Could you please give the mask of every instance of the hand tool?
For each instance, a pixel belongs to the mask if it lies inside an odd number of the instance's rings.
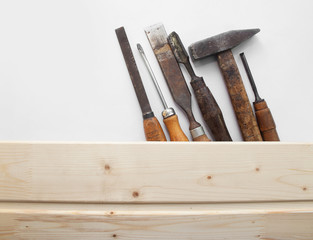
[[[192,136],[193,141],[210,141],[206,135],[201,125],[195,120],[191,107],[191,95],[181,71],[181,70],[175,58],[167,41],[167,34],[162,24],[157,24],[152,26],[145,29],[146,34],[163,73],[168,85],[172,96],[175,102],[183,109],[187,116],[190,124],[189,129]]]
[[[193,60],[198,60],[213,55],[217,56],[218,63],[224,78],[231,100],[241,131],[244,141],[262,141],[262,137],[259,129],[250,103],[241,78],[238,68],[232,53],[231,49],[254,35],[260,31],[259,29],[250,29],[246,30],[238,30],[226,32],[197,42],[191,45],[188,49]]]
[[[232,141],[227,128],[223,117],[222,112],[210,90],[206,85],[203,78],[196,76],[190,62],[189,57],[179,36],[176,32],[172,32],[168,37],[168,41],[178,63],[182,63],[187,70],[191,78],[191,85],[193,89],[200,109],[202,114],[205,121],[216,141]]]
[[[142,112],[144,121],[143,122],[146,139],[148,141],[166,141],[166,138],[162,129],[159,123],[151,109],[144,87],[133,55],[126,33],[124,27],[121,27],[115,30],[121,48],[128,71],[136,93]]]
[[[142,57],[151,77],[156,88],[164,108],[163,113],[162,111],[163,120],[168,130],[170,137],[171,141],[188,141],[188,139],[182,130],[179,123],[178,118],[173,108],[169,108],[162,93],[156,78],[154,74],[147,58],[141,45],[137,43],[137,47]]]
[[[269,109],[265,100],[260,98],[254,80],[244,53],[241,53],[240,55],[249,80],[255,96],[255,102],[253,102],[255,113],[260,130],[264,141],[280,141],[278,134],[276,130],[276,126],[272,115],[270,109]]]

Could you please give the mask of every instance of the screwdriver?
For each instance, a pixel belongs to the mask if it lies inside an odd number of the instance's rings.
[[[149,63],[142,47],[138,42],[137,47],[142,57],[151,77],[156,88],[164,108],[163,112],[162,110],[163,121],[167,128],[170,136],[170,140],[173,141],[188,141],[188,139],[182,130],[179,124],[178,118],[173,108],[169,108],[162,93],[156,78]]]
[[[262,136],[263,140],[266,141],[280,141],[278,134],[276,130],[276,126],[272,115],[270,110],[267,105],[266,101],[259,96],[254,80],[244,53],[242,52],[240,55],[242,61],[255,96],[255,102],[253,103],[257,120]]]

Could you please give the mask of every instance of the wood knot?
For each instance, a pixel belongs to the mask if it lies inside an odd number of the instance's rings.
[[[207,176],[208,181],[209,180],[212,179],[212,176]]]
[[[113,234],[112,237],[115,238],[118,236],[115,234]]]
[[[115,213],[112,211],[111,210],[110,215],[113,215]]]
[[[257,167],[256,169],[255,167],[255,171],[259,172],[260,170],[261,169]]]
[[[133,197],[136,198],[139,196],[139,192],[138,191],[134,191],[132,194]]]
[[[105,165],[105,170],[109,171],[110,169],[110,165],[106,164]]]
[[[302,190],[305,191],[307,190],[307,187],[303,187]]]

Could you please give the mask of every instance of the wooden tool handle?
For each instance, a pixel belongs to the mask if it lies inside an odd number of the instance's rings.
[[[163,121],[165,124],[168,130],[170,136],[170,140],[173,141],[189,141],[187,137],[182,130],[179,123],[177,115],[174,115],[164,119]]]
[[[261,100],[263,101],[253,103],[258,124],[264,141],[280,141],[278,134],[276,130],[276,126],[272,115],[270,111],[265,100]]]
[[[214,97],[209,89],[206,85],[202,77],[194,77],[191,82],[198,104],[204,119],[211,132],[213,136],[216,141],[232,141],[224,120],[221,110],[218,105]]]
[[[241,131],[244,141],[262,141],[262,137],[256,120],[254,116],[253,111],[243,84],[239,71],[231,50],[227,50],[217,54],[218,63],[222,73],[225,80],[228,91]]]
[[[143,121],[145,136],[147,141],[167,141],[162,128],[159,122],[155,116],[148,118]]]

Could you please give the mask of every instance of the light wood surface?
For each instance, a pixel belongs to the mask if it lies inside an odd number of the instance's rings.
[[[241,240],[268,239],[274,240],[282,239],[287,240],[302,239],[311,240],[313,235],[313,202],[285,202],[283,203],[257,203],[223,204],[134,204],[127,205],[123,204],[76,204],[26,203],[0,203],[0,239],[122,239],[169,240],[176,239],[215,240],[230,239]]]
[[[9,143],[1,142],[0,147],[0,201],[17,201],[82,202],[107,203],[111,202],[166,203],[267,201],[306,200],[313,200],[313,144],[272,143],[143,143],[22,143]]]

